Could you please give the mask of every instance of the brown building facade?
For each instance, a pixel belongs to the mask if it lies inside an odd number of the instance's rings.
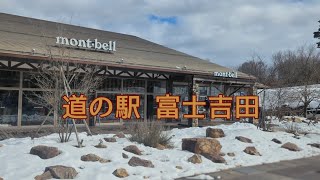
[[[45,91],[52,91],[39,88],[33,83],[41,65],[45,62],[56,61],[70,62],[74,64],[93,65],[98,66],[97,76],[103,77],[102,85],[94,90],[94,97],[102,96],[107,97],[115,104],[116,94],[138,94],[141,99],[139,111],[142,119],[149,120],[156,120],[156,111],[157,105],[154,97],[168,93],[181,96],[181,101],[189,100],[191,95],[197,93],[199,101],[208,96],[223,94],[228,96],[252,94],[255,81],[254,77],[230,69],[189,55],[134,36],[64,24],[0,13],[0,125],[17,126],[39,125],[49,112],[45,106],[30,102],[30,97],[37,98],[36,94]],[[113,111],[109,117],[96,119],[97,123],[119,122]],[[188,107],[183,107],[179,102],[180,116],[188,112]],[[50,117],[54,125],[59,117],[54,112]]]

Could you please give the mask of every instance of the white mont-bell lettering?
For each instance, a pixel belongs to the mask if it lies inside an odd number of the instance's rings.
[[[69,39],[65,37],[56,37],[56,44],[58,44],[70,46],[74,46],[91,49],[107,51],[116,51],[116,41],[110,41],[107,43],[103,43],[99,42],[97,38],[93,40],[89,39],[85,40],[81,39],[80,40],[73,38]]]
[[[226,77],[233,78],[237,78],[237,72],[214,72],[213,75],[217,77]]]
[[[71,39],[70,40],[70,45],[73,46],[77,46],[78,44],[78,40],[73,38]]]

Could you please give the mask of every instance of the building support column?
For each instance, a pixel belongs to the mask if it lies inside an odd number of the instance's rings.
[[[18,115],[17,126],[20,127],[21,127],[22,117],[22,101],[23,96],[22,92],[23,93],[22,89],[23,81],[23,72],[20,72],[20,81],[19,86],[18,101]]]
[[[192,100],[192,96],[195,95],[197,96],[196,100],[198,100],[199,96],[199,85],[195,83],[194,77],[192,74],[191,78],[189,85],[189,100]],[[198,119],[189,118],[188,121],[188,126],[191,127],[197,127],[198,125]],[[189,106],[188,109],[188,113],[191,114],[192,112],[192,106]],[[198,108],[196,106],[196,112],[198,112]]]
[[[148,89],[147,90],[148,86],[148,80],[145,80],[145,91],[143,95],[144,97],[144,122],[147,122],[148,121],[147,112],[147,106],[149,105],[153,105],[153,102],[148,102],[148,98],[146,97],[148,97],[147,93]],[[122,117],[120,121],[122,124],[123,122]],[[148,120],[151,121],[151,119]],[[150,103],[152,104],[147,104]]]
[[[166,82],[166,92],[170,94],[173,94],[173,79],[171,75],[170,75],[168,80]]]

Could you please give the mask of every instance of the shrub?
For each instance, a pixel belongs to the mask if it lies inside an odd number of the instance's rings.
[[[162,123],[153,121],[149,122],[145,121],[141,122],[139,122],[130,124],[129,127],[129,133],[130,135],[129,140],[143,144],[146,146],[152,147],[156,148],[158,144],[160,144],[166,147],[170,147],[171,145],[171,141],[172,137],[165,127],[164,127]]]
[[[300,127],[299,129],[299,125],[298,127],[297,123],[293,122],[288,122],[284,124],[284,126],[285,132],[294,134],[295,135],[304,133]]]

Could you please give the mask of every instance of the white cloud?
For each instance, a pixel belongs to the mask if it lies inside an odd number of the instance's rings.
[[[318,29],[320,2],[315,0],[307,0],[303,1],[295,0],[286,0],[282,1],[272,0],[267,1],[253,0],[244,1],[236,0],[223,1],[201,0],[181,0],[177,1],[167,0],[147,0],[143,1],[129,0],[116,1],[112,0],[97,0],[93,1],[85,0],[58,0],[54,1],[44,0],[38,1],[32,0],[28,1],[18,0],[2,0],[0,3],[0,11],[15,14],[50,20],[67,22],[71,21],[72,24],[96,28],[135,35],[164,45],[204,59],[210,59],[222,65],[229,66],[234,66],[243,62],[254,53],[259,54],[269,60],[272,53],[279,50],[290,49],[306,44],[311,44],[316,42],[312,33]],[[165,23],[157,23],[151,22],[148,18],[151,14],[163,17],[177,17],[177,25],[172,25]]]

